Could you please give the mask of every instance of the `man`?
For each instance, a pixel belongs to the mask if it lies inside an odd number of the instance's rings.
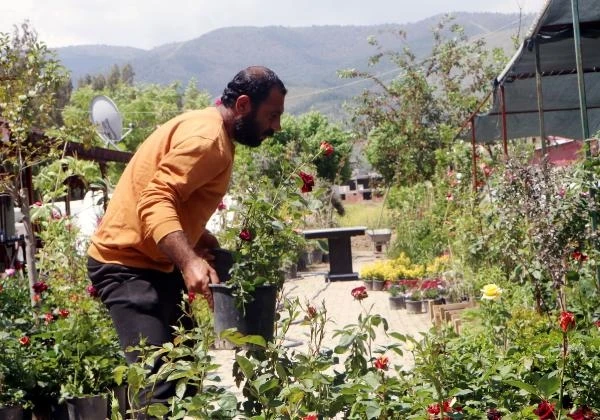
[[[172,327],[182,315],[179,305],[184,291],[202,294],[213,305],[209,284],[220,282],[210,263],[211,257],[208,250],[219,246],[216,239],[205,229],[205,225],[227,191],[234,159],[234,141],[252,147],[258,147],[264,139],[280,129],[280,118],[283,112],[286,88],[273,71],[257,66],[240,71],[226,87],[218,106],[185,113],[163,124],[142,143],[120,178],[101,223],[93,237],[88,252],[88,274],[102,301],[108,308],[123,348],[138,345],[142,337],[150,344],[159,345],[172,340]],[[174,384],[162,383],[155,386],[147,402],[163,402],[174,394]],[[136,362],[137,353],[126,352],[128,363]],[[153,368],[158,371],[160,360]]]

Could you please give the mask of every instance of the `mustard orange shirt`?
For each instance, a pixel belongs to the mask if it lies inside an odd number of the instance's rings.
[[[196,244],[205,229],[205,225],[227,191],[231,175],[234,156],[234,146],[225,129],[220,112],[215,108],[207,108],[203,110],[187,112],[163,124],[143,142],[127,166],[116,187],[99,227],[92,237],[88,255],[101,262],[118,264],[140,268],[150,268],[166,272],[173,271],[173,264],[158,248],[157,243],[168,234],[179,230],[183,231],[192,247]]]

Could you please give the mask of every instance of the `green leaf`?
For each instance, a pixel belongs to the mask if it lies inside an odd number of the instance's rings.
[[[148,411],[148,415],[155,417],[162,417],[168,414],[170,412],[169,411],[168,407],[162,404],[153,404],[149,406]]]
[[[549,398],[556,393],[557,393],[560,387],[560,378],[557,376],[551,376],[552,374],[543,376],[537,383],[537,388],[541,391],[542,395],[548,399]]]
[[[516,387],[522,390],[527,392],[527,393],[539,396],[539,391],[532,385],[525,383],[521,381],[513,380],[505,380],[504,382],[508,384],[509,385]]]
[[[237,356],[236,354],[236,361],[239,365],[243,373],[247,378],[251,378],[254,372],[254,364],[247,358],[243,356],[238,354]]]

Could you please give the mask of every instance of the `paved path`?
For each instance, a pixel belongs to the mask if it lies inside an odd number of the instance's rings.
[[[327,264],[312,267],[310,272],[300,273],[298,278],[286,281],[283,291],[287,297],[298,297],[303,305],[307,302],[318,308],[323,302],[334,324],[329,324],[324,342],[324,347],[333,348],[338,342],[338,338],[333,338],[333,332],[347,325],[356,323],[359,315],[363,310],[360,305],[351,295],[351,289],[362,285],[362,281],[347,281],[325,282],[325,274],[329,268]],[[431,326],[429,314],[407,314],[406,310],[391,310],[388,301],[389,292],[375,291],[369,291],[369,297],[363,301],[363,307],[368,308],[373,304],[372,313],[379,313],[388,321],[389,327],[388,332],[397,332],[418,337],[420,332],[426,332]],[[238,391],[233,382],[231,372],[235,354],[234,350],[213,350],[214,362],[221,366],[217,373],[222,379],[221,385],[234,392]],[[286,343],[292,346],[298,345],[299,349],[306,348],[305,344],[308,339],[307,335],[309,331],[307,327],[299,325],[292,325],[288,335],[289,339]],[[353,267],[355,271],[359,271],[361,266],[381,257],[370,251],[353,251]],[[411,366],[413,362],[409,352],[405,352],[404,358],[400,361],[397,355],[389,355],[392,364]],[[397,341],[385,336],[382,330],[377,335],[376,346]]]

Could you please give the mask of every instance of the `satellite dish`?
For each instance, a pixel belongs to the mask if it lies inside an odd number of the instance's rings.
[[[91,120],[96,127],[98,135],[106,142],[111,144],[116,147],[114,143],[117,143],[125,137],[122,132],[123,128],[123,122],[122,117],[117,107],[111,99],[103,95],[99,95],[94,97],[91,102],[90,109]]]

